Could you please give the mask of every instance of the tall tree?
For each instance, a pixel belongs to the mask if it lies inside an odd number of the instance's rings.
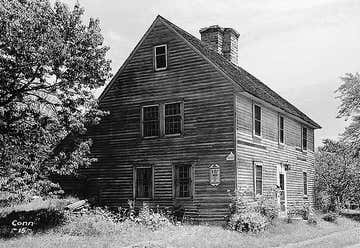
[[[359,156],[360,148],[360,74],[358,73],[353,74],[349,73],[342,77],[341,78],[342,82],[341,86],[337,90],[338,95],[337,97],[341,100],[341,104],[339,108],[338,115],[339,118],[344,117],[347,119],[351,117],[352,121],[348,127],[346,127],[345,131],[342,135],[343,140],[349,144],[355,156]]]
[[[65,4],[58,2],[52,4],[47,0],[0,0],[0,186],[0,191],[10,192],[15,198],[20,199],[36,194],[46,195],[58,192],[59,186],[51,182],[49,177],[54,174],[65,175],[75,173],[78,167],[89,165],[93,160],[90,155],[91,140],[87,139],[84,135],[88,127],[97,124],[106,113],[100,110],[96,99],[93,94],[94,90],[102,86],[110,76],[110,61],[105,58],[109,47],[103,46],[103,39],[99,25],[99,20],[90,19],[87,25],[82,22],[84,10],[77,4],[71,9]],[[71,145],[55,148],[64,137],[70,137]]]
[[[319,147],[316,154],[315,173],[315,188],[318,198],[318,203],[324,205],[321,207],[331,210],[336,210],[336,208],[342,206],[348,201],[359,201],[359,191],[360,187],[359,182],[359,169],[357,165],[358,159],[354,156],[352,151],[349,147],[348,144],[342,141],[334,141],[327,139],[323,141],[323,146]]]

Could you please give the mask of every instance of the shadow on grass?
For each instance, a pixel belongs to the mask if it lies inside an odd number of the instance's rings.
[[[360,222],[360,210],[344,210],[340,212],[340,216],[341,215],[345,217],[353,220],[356,221]]]

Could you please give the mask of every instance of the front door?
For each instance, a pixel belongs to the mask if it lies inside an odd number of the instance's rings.
[[[280,165],[278,169],[278,180],[277,178],[278,186],[278,191],[279,189],[278,196],[278,202],[279,206],[280,216],[282,216],[286,215],[287,202],[286,199],[286,173],[285,169],[283,165]]]

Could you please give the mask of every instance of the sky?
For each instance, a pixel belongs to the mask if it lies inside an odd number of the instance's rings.
[[[240,33],[239,42],[239,65],[262,81],[322,126],[322,129],[315,131],[315,145],[319,146],[324,138],[336,139],[347,124],[344,119],[336,118],[339,100],[335,98],[335,92],[341,83],[340,77],[347,73],[360,72],[360,0],[228,0],[224,1],[206,0],[183,0],[179,1],[159,0],[143,1],[133,0],[62,0],[71,5],[78,1],[85,9],[85,21],[90,17],[99,18],[106,45],[111,46],[108,56],[112,61],[113,75],[126,59],[158,14],[166,18],[180,27],[199,38],[199,28],[217,24],[224,27],[232,27]]]

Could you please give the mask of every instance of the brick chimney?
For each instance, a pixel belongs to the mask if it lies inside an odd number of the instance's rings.
[[[217,52],[222,55],[231,62],[238,65],[238,41],[239,33],[231,28],[223,28],[217,25],[213,25],[206,28],[200,29],[201,39],[204,42],[210,45],[211,48]]]

